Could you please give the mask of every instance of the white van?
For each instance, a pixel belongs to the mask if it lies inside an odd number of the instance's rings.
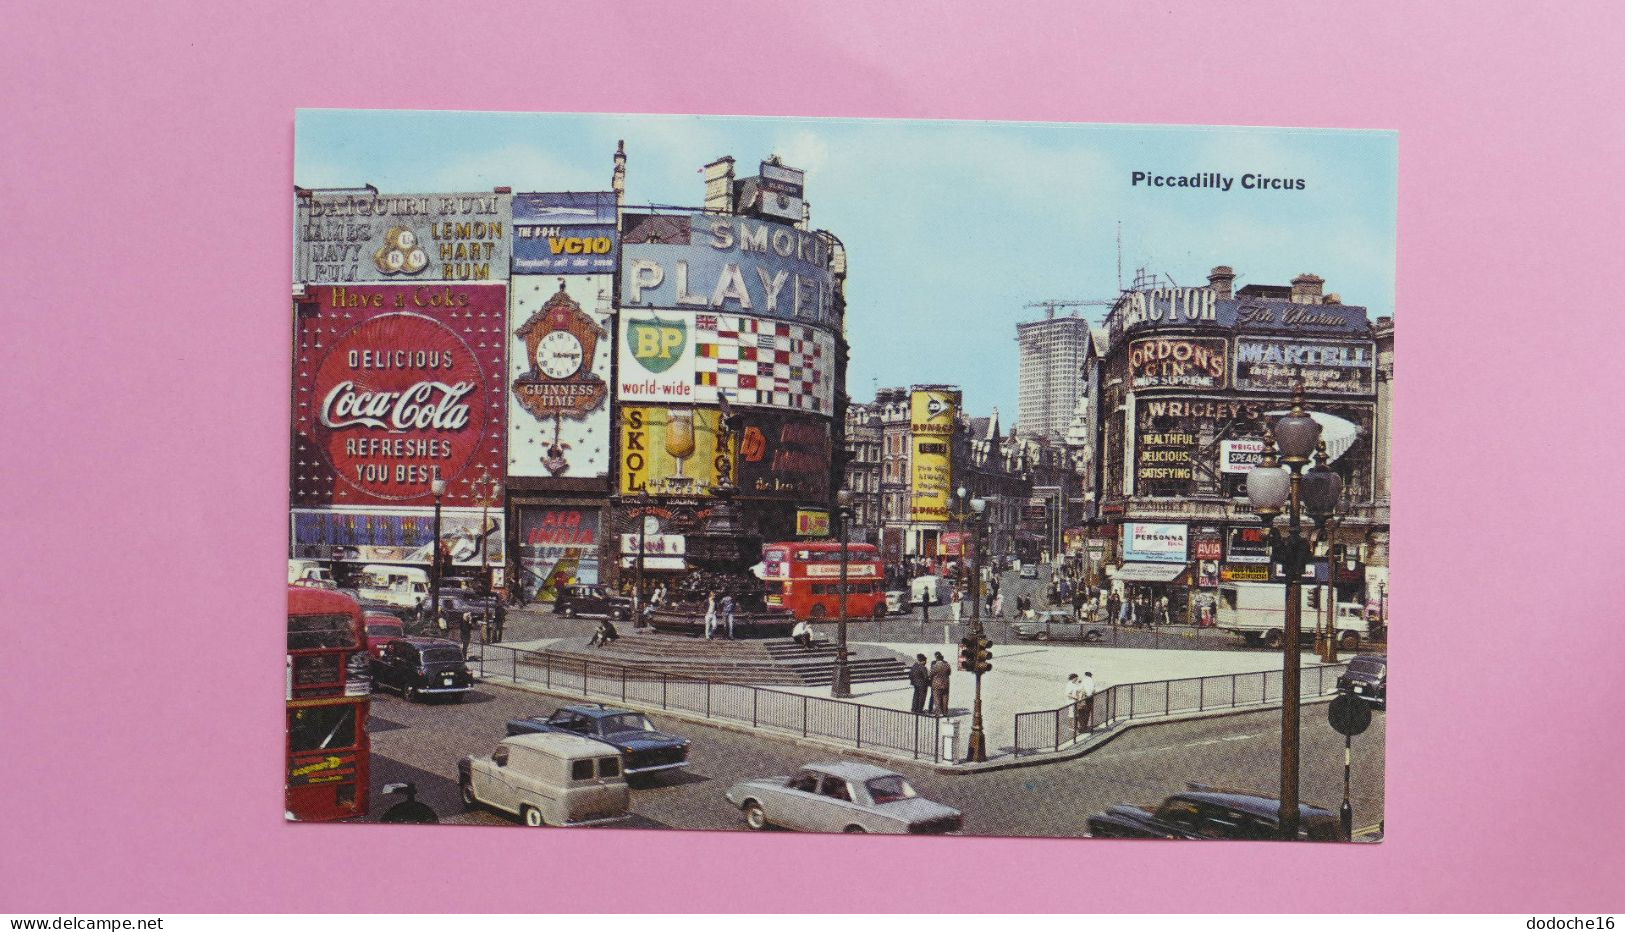
[[[566,733],[528,733],[503,739],[490,756],[464,756],[458,762],[459,786],[465,808],[484,805],[520,816],[527,826],[583,826],[614,822],[627,818],[629,794],[620,753],[601,741]]]
[[[1215,622],[1219,629],[1238,634],[1251,646],[1261,641],[1272,647],[1279,647],[1284,639],[1286,586],[1280,583],[1258,583],[1235,582],[1221,584]],[[1342,602],[1335,606],[1334,624],[1340,650],[1356,650],[1369,631],[1363,607],[1356,603]],[[1323,624],[1325,611],[1321,602],[1322,595],[1331,589],[1313,584],[1305,584],[1300,587],[1301,606],[1300,628],[1302,639],[1312,641],[1318,618]]]
[[[327,588],[337,588],[337,583],[331,572],[318,561],[305,559],[288,559],[288,583]]]
[[[426,570],[414,567],[404,567],[385,565],[367,565],[362,568],[358,581],[358,595],[360,599],[408,609],[416,609],[429,598],[429,576]]]

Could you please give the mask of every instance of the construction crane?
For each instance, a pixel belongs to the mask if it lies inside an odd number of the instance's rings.
[[[1046,312],[1046,320],[1054,320],[1056,308],[1068,307],[1097,306],[1111,307],[1116,304],[1116,300],[1095,300],[1054,299],[1026,303],[1023,307],[1030,308],[1044,308]]]

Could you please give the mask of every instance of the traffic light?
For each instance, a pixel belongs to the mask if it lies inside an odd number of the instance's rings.
[[[958,655],[958,669],[967,672],[974,672],[976,648],[977,643],[975,637],[966,637],[961,640]]]
[[[986,635],[979,635],[969,639],[972,643],[972,672],[979,674],[990,672],[992,668],[991,661],[993,656],[991,652],[992,642]]]

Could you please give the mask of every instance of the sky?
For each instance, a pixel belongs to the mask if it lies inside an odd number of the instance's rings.
[[[1367,306],[1372,317],[1394,314],[1397,137],[1393,132],[1043,123],[403,111],[301,110],[297,119],[294,184],[309,188],[373,185],[385,193],[487,190],[505,184],[516,192],[609,190],[617,139],[627,143],[627,204],[700,205],[704,192],[700,167],[726,154],[735,157],[737,177],[755,175],[758,162],[775,153],[789,166],[804,169],[813,228],[831,230],[847,248],[848,393],[858,402],[872,398],[874,388],[924,383],[960,384],[970,413],[984,416],[996,406],[1006,427],[1017,419],[1016,323],[1044,316],[1028,303],[1054,299],[1109,300],[1118,293],[1118,232],[1124,284],[1142,267],[1180,285],[1204,285],[1211,266],[1233,266],[1237,284],[1286,284],[1300,272],[1318,273],[1346,304]],[[1220,174],[1236,179],[1230,191],[1131,185],[1135,171],[1158,175]],[[1303,190],[1243,190],[1240,179],[1245,173],[1305,180]],[[1077,309],[1098,323],[1105,307]]]

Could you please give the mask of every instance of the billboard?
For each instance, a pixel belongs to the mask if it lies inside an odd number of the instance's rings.
[[[836,354],[835,335],[806,325],[737,315],[701,313],[694,315],[694,362],[696,401],[714,404],[721,395],[736,405],[780,407],[826,415],[833,412]]]
[[[290,487],[294,505],[432,505],[430,483],[436,472],[448,483],[442,502],[445,507],[476,506],[471,483],[484,474],[501,478],[505,466],[506,370],[503,342],[481,334],[498,334],[506,324],[505,285],[345,285],[312,287],[298,309],[293,372],[293,449]]]
[[[835,390],[836,338],[832,333],[803,324],[740,315],[623,309],[618,396],[621,401],[687,402],[716,405],[723,396],[733,405],[782,408],[824,415],[832,414]]]
[[[830,425],[826,419],[763,411],[750,411],[743,414],[744,424],[737,441],[738,495],[743,498],[762,498],[821,503],[828,501],[831,458]]]
[[[294,281],[306,283],[473,281],[504,280],[509,274],[511,211],[511,194],[480,192],[385,195],[370,191],[352,192],[307,192],[295,200]]]
[[[1145,562],[1185,563],[1187,559],[1187,524],[1127,522],[1122,525],[1123,561],[1128,562],[1136,561]]]
[[[957,389],[916,389],[911,392],[911,499],[909,521],[914,522],[944,523],[951,519],[950,506],[952,498],[952,442],[961,395]]]
[[[830,533],[830,516],[828,510],[800,509],[796,513],[796,536],[801,537],[827,537]]]
[[[617,240],[616,219],[617,209],[614,192],[515,193],[512,200],[513,245],[513,273],[518,274],[612,274],[615,267]]]
[[[805,174],[802,170],[787,167],[771,161],[763,161],[760,165],[760,173],[755,182],[757,202],[752,206],[764,216],[770,216],[799,224],[804,218],[804,182]]]
[[[507,352],[510,405],[507,434],[508,474],[516,477],[607,478],[610,455],[608,384],[610,365],[611,276],[516,276],[512,278]]]
[[[1226,386],[1228,373],[1227,339],[1220,337],[1159,337],[1131,340],[1128,351],[1128,362],[1131,385],[1135,389],[1169,387],[1222,389]]]
[[[434,525],[433,508],[387,508],[344,506],[327,509],[292,509],[290,558],[325,559],[359,563],[381,563],[430,565]],[[504,565],[503,508],[498,505],[487,510],[454,508],[441,509],[441,539],[455,566]]]
[[[590,584],[599,582],[598,548],[601,519],[601,509],[588,507],[537,507],[521,506],[516,510],[519,530],[516,540],[520,579],[517,584],[522,590],[543,601],[553,601],[560,587],[572,584]]]
[[[723,478],[735,485],[733,438],[725,438],[720,429],[720,411],[711,408],[622,406],[621,411],[621,447],[620,490],[623,495],[634,495],[645,489],[652,495],[683,496],[709,496]]]
[[[1143,430],[1137,435],[1136,478],[1138,482],[1187,481],[1192,480],[1194,458],[1198,443],[1198,435],[1189,431],[1171,430]]]
[[[1340,304],[1307,304],[1293,302],[1287,298],[1240,295],[1230,298],[1219,298],[1216,292],[1205,286],[1148,289],[1131,292],[1117,304],[1112,313],[1113,327],[1128,331],[1197,326],[1230,329],[1290,331],[1308,336],[1362,336],[1370,331],[1366,307]]]
[[[1267,564],[1271,562],[1271,551],[1268,530],[1261,526],[1235,526],[1228,529],[1225,558],[1226,562],[1241,564]]]
[[[1220,469],[1221,473],[1246,474],[1262,461],[1264,446],[1263,439],[1236,439],[1220,441]]]
[[[624,307],[646,307],[740,313],[813,324],[834,330],[840,326],[830,262],[830,247],[822,237],[781,224],[728,215],[699,214],[689,217],[689,243],[641,242],[630,235],[622,248],[621,297]]]
[[[1370,342],[1328,342],[1278,338],[1237,336],[1235,357],[1235,387],[1242,391],[1291,393],[1294,383],[1301,380],[1308,393],[1366,395],[1375,392],[1375,361],[1374,344]]]
[[[663,312],[622,309],[620,315],[619,366],[617,396],[621,401],[690,402],[694,400],[695,365],[694,350],[694,315],[680,312]]]

